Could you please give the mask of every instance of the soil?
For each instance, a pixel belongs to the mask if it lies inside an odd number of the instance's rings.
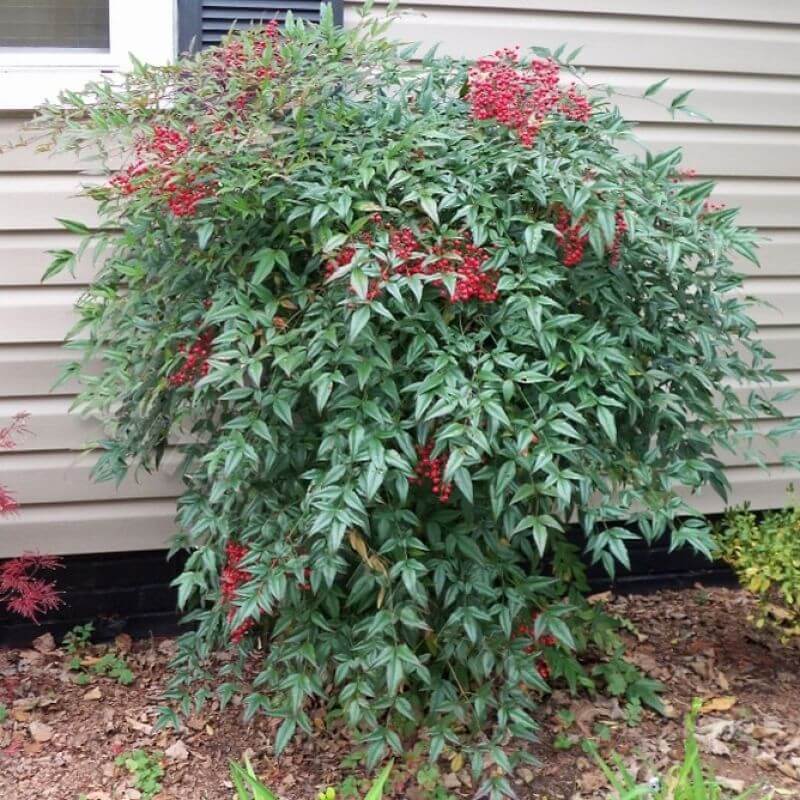
[[[593,737],[606,755],[616,751],[640,781],[662,774],[682,756],[683,719],[694,697],[706,703],[698,722],[698,741],[708,763],[730,789],[757,785],[757,797],[800,798],[800,650],[754,628],[752,600],[741,590],[697,587],[692,590],[660,592],[645,596],[608,597],[608,607],[630,621],[624,636],[630,660],[665,685],[666,717],[647,710],[635,726],[615,699],[570,696],[558,689],[542,708],[540,742],[532,749],[541,766],[521,769],[517,776],[518,796],[524,800],[596,800],[609,796],[604,778],[580,748],[582,739]],[[340,731],[326,731],[321,717],[317,736],[293,745],[280,760],[270,756],[277,723],[262,717],[245,725],[238,698],[223,712],[213,708],[189,718],[179,731],[154,729],[174,642],[168,639],[131,642],[124,634],[109,649],[126,660],[136,677],[128,687],[109,677],[92,677],[90,684],[79,685],[68,668],[69,656],[45,633],[29,649],[0,651],[0,698],[8,712],[0,727],[0,800],[79,800],[140,800],[144,797],[125,768],[115,763],[116,756],[138,749],[159,755],[164,769],[158,800],[228,800],[234,796],[228,773],[228,762],[247,755],[266,784],[285,800],[309,800],[328,785],[340,786],[338,796],[344,799],[343,780],[356,787],[359,777],[345,760],[354,747]],[[427,800],[475,796],[469,777],[456,756],[442,763],[437,790],[423,762],[410,761],[395,770],[394,797]],[[81,655],[88,670],[109,647],[95,646]],[[574,720],[569,725],[555,712],[568,708]]]

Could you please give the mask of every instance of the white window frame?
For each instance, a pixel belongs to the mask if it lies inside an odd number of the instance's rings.
[[[110,74],[130,67],[129,54],[133,54],[139,61],[156,64],[167,63],[175,59],[177,33],[175,0],[109,0],[109,50],[27,47],[0,47],[0,110],[28,110],[47,99],[54,100],[63,89],[79,89],[89,81],[98,79],[102,74]]]

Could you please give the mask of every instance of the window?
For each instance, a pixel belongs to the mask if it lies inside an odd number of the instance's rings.
[[[129,53],[148,63],[164,63],[173,59],[176,49],[175,0],[0,0],[0,109],[29,109],[46,99],[55,99],[62,89],[79,89],[88,82],[129,67]]]
[[[109,0],[5,0],[0,7],[0,47],[30,48],[35,47],[81,49],[107,51],[109,47]]]

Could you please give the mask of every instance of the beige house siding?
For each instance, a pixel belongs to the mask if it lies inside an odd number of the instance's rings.
[[[508,44],[584,47],[580,57],[592,81],[611,83],[631,95],[667,75],[673,92],[695,89],[694,104],[714,118],[714,124],[670,120],[658,106],[623,97],[623,111],[640,122],[640,137],[656,150],[683,144],[688,165],[719,181],[718,200],[742,206],[744,222],[758,226],[770,240],[762,250],[763,269],[748,267],[748,291],[774,304],[756,311],[763,337],[793,386],[800,387],[800,4],[781,0],[660,0],[418,0],[395,26],[395,34],[406,41],[442,42],[442,51],[476,57]],[[73,238],[58,229],[54,217],[92,218],[91,203],[73,197],[80,183],[74,162],[64,157],[49,158],[24,147],[0,156],[0,422],[20,409],[30,412],[32,433],[13,454],[0,454],[0,482],[14,486],[25,509],[17,518],[0,520],[0,557],[27,549],[64,553],[144,549],[162,546],[173,529],[174,497],[179,489],[175,457],[168,457],[163,476],[128,480],[117,490],[112,484],[93,485],[88,478],[94,456],[82,447],[97,434],[96,426],[67,413],[76,386],[67,384],[52,395],[48,391],[68,355],[58,346],[72,318],[71,305],[92,273],[90,263],[81,264],[75,281],[67,276],[42,286],[39,280],[48,260],[45,250],[69,245]],[[742,456],[725,455],[737,500],[750,499],[757,508],[781,505],[787,484],[799,476],[777,465],[768,472],[744,465]],[[21,119],[0,116],[0,143],[14,137]],[[721,511],[720,500],[710,492],[698,501],[705,511]],[[347,1],[345,21],[352,24],[359,3]],[[800,415],[799,399],[789,406],[789,413]],[[773,448],[767,452],[776,462],[782,450]]]

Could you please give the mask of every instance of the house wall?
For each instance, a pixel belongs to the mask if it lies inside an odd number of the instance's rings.
[[[589,80],[612,83],[632,95],[668,75],[672,92],[695,88],[694,105],[714,117],[714,124],[670,120],[661,108],[640,100],[622,98],[623,111],[640,123],[640,137],[656,150],[683,144],[686,164],[719,181],[716,199],[743,208],[742,221],[759,227],[770,240],[763,248],[763,268],[743,267],[748,273],[747,291],[774,304],[756,311],[763,335],[792,386],[800,384],[800,4],[778,0],[659,0],[418,0],[395,26],[395,35],[407,41],[442,42],[442,52],[476,57],[508,44],[584,47],[579,61],[589,68]],[[0,454],[0,482],[14,487],[25,509],[19,516],[0,520],[0,557],[28,549],[62,553],[144,550],[161,546],[170,534],[178,485],[173,457],[160,477],[126,481],[121,487],[91,484],[88,477],[94,457],[81,448],[99,432],[96,426],[67,413],[76,387],[68,384],[53,394],[48,391],[68,355],[58,346],[72,319],[71,305],[91,275],[91,263],[81,265],[76,280],[66,276],[42,286],[39,279],[48,262],[45,250],[69,245],[73,237],[60,231],[55,217],[92,219],[91,204],[74,196],[80,183],[75,162],[63,157],[47,157],[28,147],[0,154],[0,422],[21,409],[30,412],[32,434],[12,453]],[[741,456],[728,456],[729,474],[739,500],[749,499],[757,508],[781,505],[787,485],[797,474],[776,465],[769,473],[744,465]],[[22,120],[19,115],[0,116],[0,142],[14,138]],[[698,500],[704,511],[721,511],[722,502],[711,492]],[[347,2],[344,24],[352,24],[359,2]],[[790,405],[790,413],[800,414],[800,399]],[[768,457],[777,463],[779,455],[773,448]]]

